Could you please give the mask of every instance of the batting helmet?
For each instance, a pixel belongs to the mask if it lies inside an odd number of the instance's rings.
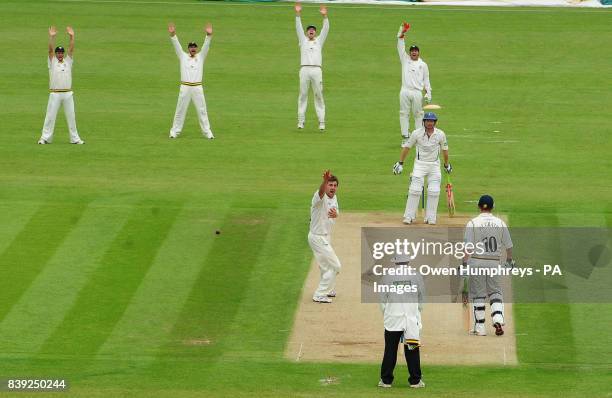
[[[431,112],[424,113],[423,120],[430,120],[437,121],[438,119],[435,113]]]

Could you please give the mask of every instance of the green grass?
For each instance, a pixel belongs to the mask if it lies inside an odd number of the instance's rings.
[[[223,396],[397,396],[409,393],[405,387],[377,392],[378,365],[293,363],[282,357],[311,257],[306,241],[309,201],[324,168],[331,168],[340,178],[339,200],[344,211],[402,212],[407,179],[389,173],[399,151],[398,95],[401,77],[394,43],[398,24],[406,18],[413,24],[409,40],[418,43],[430,68],[434,101],[443,105],[439,126],[448,134],[459,212],[473,212],[473,201],[484,191],[493,195],[513,226],[612,225],[608,104],[612,103],[608,70],[612,60],[610,13],[604,10],[377,7],[330,6],[331,31],[323,54],[328,133],[317,133],[313,105],[309,105],[306,131],[295,131],[299,59],[290,4],[253,5],[181,1],[176,4],[28,1],[7,0],[0,4],[4,56],[0,60],[3,83],[0,110],[0,376],[68,376],[73,396],[200,397]],[[612,379],[609,330],[612,311],[609,304],[515,305],[519,367],[446,367],[423,365],[428,388],[419,395],[440,397],[611,396]],[[73,82],[78,123],[85,146],[69,146],[64,117],[58,116],[54,145],[36,147],[47,102],[46,27],[73,25],[77,33]],[[215,142],[202,139],[191,108],[180,140],[167,139],[178,93],[178,63],[167,36],[166,22],[175,21],[180,41],[202,40],[202,26],[212,20],[215,31],[205,75],[206,96]],[[315,6],[306,6],[303,22],[321,24]],[[340,384],[322,386],[319,379],[336,376]],[[402,366],[397,380],[406,377]],[[63,33],[57,43],[67,44]]]

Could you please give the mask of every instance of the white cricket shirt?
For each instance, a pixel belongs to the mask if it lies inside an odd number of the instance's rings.
[[[425,89],[427,93],[431,94],[431,85],[429,79],[429,72],[427,64],[421,59],[413,61],[405,50],[404,39],[398,39],[398,53],[400,58],[402,69],[402,88],[421,91]]]
[[[333,198],[329,198],[324,192],[323,198],[320,199],[318,189],[314,194],[312,199],[311,206],[310,233],[321,235],[326,235],[331,234],[332,227],[336,220],[328,217],[328,211],[334,207],[339,215],[339,209],[336,194]]]
[[[475,253],[472,258],[500,260],[502,254],[502,250],[508,249],[514,247],[507,227],[504,221],[488,212],[484,212],[467,223],[464,237],[464,241],[472,243],[483,242],[485,251],[484,253]]]
[[[418,331],[421,327],[420,309],[424,301],[425,289],[424,283],[421,275],[387,275],[382,278],[381,283],[385,285],[417,285],[417,292],[405,292],[401,294],[394,292],[389,292],[381,293],[380,302],[384,320],[384,326],[387,331],[411,331],[410,335],[415,335],[418,340]]]
[[[73,60],[71,56],[65,56],[61,63],[54,54],[50,60],[47,56],[49,72],[49,86],[50,90],[71,90],[72,82],[72,77],[71,75]]]
[[[198,52],[195,56],[191,57],[188,53],[184,52],[176,35],[170,38],[177,56],[180,62],[180,67],[181,81],[188,83],[202,83],[203,79],[204,66],[204,62],[210,47],[211,36],[206,36],[204,43],[200,52]]]
[[[411,148],[416,145],[416,153],[415,160],[427,162],[435,162],[439,163],[440,153],[443,150],[448,150],[448,146],[445,134],[443,131],[434,127],[434,131],[429,137],[427,134],[424,127],[421,127],[413,132],[405,143],[402,144],[402,147]]]
[[[300,47],[301,57],[300,66],[322,66],[322,49],[329,30],[329,25],[328,18],[324,18],[323,26],[319,35],[312,40],[308,39],[304,32],[301,21],[301,18],[296,16],[296,30]]]

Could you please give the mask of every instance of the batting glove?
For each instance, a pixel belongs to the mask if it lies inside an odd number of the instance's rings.
[[[511,269],[513,269],[515,266],[516,265],[515,260],[511,259],[510,260],[506,260],[505,265],[507,267]]]
[[[393,171],[394,175],[397,175],[402,173],[403,169],[403,162],[396,162],[393,167]]]
[[[449,174],[452,172],[452,167],[450,163],[449,163],[445,165],[444,166],[445,171]]]
[[[427,103],[430,103],[432,101],[432,97],[431,93],[427,92],[425,95],[425,99]]]

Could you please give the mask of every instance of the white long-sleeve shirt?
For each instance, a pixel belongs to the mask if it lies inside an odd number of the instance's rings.
[[[64,57],[63,61],[60,62],[54,54],[52,58],[47,58],[49,71],[49,86],[50,90],[71,90],[72,84],[72,78],[71,74],[73,62],[72,57],[68,55]]]
[[[330,209],[335,208],[339,215],[339,208],[336,194],[331,198],[325,193],[321,199],[318,189],[314,194],[311,203],[311,209],[310,232],[311,233],[319,235],[327,235],[331,234],[332,227],[335,222],[335,219],[329,218],[328,213]]]
[[[431,86],[429,78],[429,72],[427,64],[420,58],[415,61],[412,60],[407,52],[406,53],[404,39],[398,38],[397,46],[402,68],[402,88],[421,91],[424,89],[431,95]]]
[[[204,43],[200,52],[192,57],[187,53],[183,51],[183,50],[176,35],[170,37],[176,54],[180,62],[181,81],[188,83],[203,83],[204,62],[210,48],[211,36],[206,36]]]
[[[305,35],[300,16],[296,16],[296,31],[298,38],[301,55],[300,66],[322,66],[322,49],[329,31],[329,25],[328,18],[324,18],[323,25],[320,34],[311,40]]]

